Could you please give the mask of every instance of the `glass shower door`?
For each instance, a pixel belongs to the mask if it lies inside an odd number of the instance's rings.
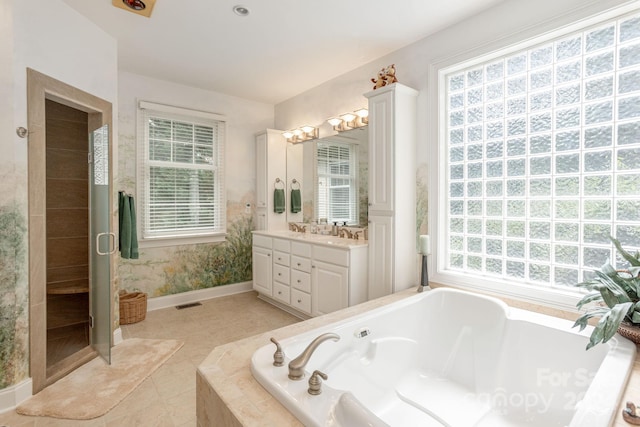
[[[107,124],[91,132],[90,137],[90,177],[89,191],[90,205],[90,283],[91,341],[94,349],[110,364],[111,355],[111,292],[110,263],[111,255],[116,249],[115,235],[110,229],[111,207],[110,201],[109,168],[109,131]]]

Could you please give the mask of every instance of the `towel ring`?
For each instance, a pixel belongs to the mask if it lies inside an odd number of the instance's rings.
[[[274,185],[274,188],[279,189],[283,189],[285,188],[285,184],[284,183],[280,178],[276,178]],[[278,184],[282,185],[281,186],[281,188],[278,187]]]
[[[300,188],[300,183],[294,178],[291,183],[291,188],[292,190],[295,189],[299,190],[301,187]],[[297,183],[297,188],[294,188],[294,184],[295,186]]]

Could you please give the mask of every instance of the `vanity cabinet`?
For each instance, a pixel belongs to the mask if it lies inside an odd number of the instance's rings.
[[[369,274],[368,299],[374,299],[416,285],[416,261],[417,257],[416,228],[416,104],[418,92],[401,84],[396,83],[365,94],[369,104],[369,237]]]
[[[328,236],[317,236],[315,242],[312,238],[302,243],[298,237],[283,238],[292,234],[288,232],[271,232],[255,231],[253,237],[253,246],[254,262],[253,266],[254,290],[258,291],[264,299],[285,309],[292,308],[293,312],[309,316],[316,316],[332,312],[367,300],[367,243],[351,241]],[[265,285],[268,280],[273,284],[271,288]],[[271,271],[265,264],[271,263]]]
[[[253,288],[260,293],[271,296],[273,287],[272,270],[272,242],[270,238],[265,238],[261,236],[254,236],[252,252],[253,260],[252,272],[253,278]]]

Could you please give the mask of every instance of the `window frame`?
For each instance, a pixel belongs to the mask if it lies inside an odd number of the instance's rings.
[[[142,248],[162,247],[189,244],[216,243],[225,241],[227,233],[226,212],[226,165],[225,160],[227,133],[227,120],[225,116],[219,114],[141,100],[138,100],[136,109],[137,139],[136,181],[138,213],[137,218],[139,245]],[[148,114],[152,115],[156,113],[158,117],[176,121],[182,120],[189,123],[220,127],[222,139],[214,149],[217,154],[216,177],[217,204],[218,210],[215,214],[221,226],[213,232],[179,233],[160,233],[154,236],[145,236],[145,216],[147,216],[149,187],[148,172],[150,167],[149,154],[149,139],[148,126],[144,119]]]
[[[446,101],[446,75],[455,71],[472,67],[490,60],[534,47],[563,36],[597,27],[612,19],[622,19],[639,11],[637,3],[614,8],[586,17],[581,17],[576,13],[555,21],[546,22],[506,36],[493,43],[479,45],[455,52],[448,56],[433,61],[429,67],[429,86],[437,89],[429,94],[430,110],[434,112],[428,121],[434,125],[429,134],[437,142],[429,147],[430,158],[435,160],[430,164],[430,179],[435,185],[429,197],[431,206],[437,206],[429,212],[430,227],[435,238],[436,249],[430,257],[433,271],[431,280],[436,283],[446,284],[470,290],[489,293],[573,312],[577,312],[576,304],[582,297],[581,291],[572,292],[563,287],[542,287],[526,284],[513,285],[511,281],[499,278],[479,279],[471,275],[446,269],[448,253],[446,237],[447,229],[448,207],[446,203],[448,190],[445,185],[448,181],[448,148],[446,142],[446,129],[447,110],[441,107]]]
[[[329,144],[348,147],[350,155],[349,161],[351,174],[349,176],[350,183],[349,187],[353,200],[349,202],[353,207],[353,217],[346,224],[353,226],[359,223],[359,163],[359,145],[351,142],[339,140],[338,135],[333,140],[330,138],[314,142],[314,149],[313,153],[314,163],[314,193],[315,219],[318,220],[321,218],[318,212],[318,202],[319,194],[318,187],[320,180],[320,175],[318,171],[318,144]],[[327,217],[327,222],[330,224],[335,221]],[[344,221],[336,221],[341,223]],[[327,209],[330,210],[329,206]]]

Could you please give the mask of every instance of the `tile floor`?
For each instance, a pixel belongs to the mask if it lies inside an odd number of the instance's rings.
[[[141,426],[194,427],[196,423],[195,369],[214,347],[294,323],[300,320],[258,299],[255,291],[203,301],[202,305],[181,310],[170,308],[149,312],[145,320],[136,324],[122,326],[124,339],[135,337],[143,338],[176,339],[184,341],[184,346],[125,399],[105,415],[94,420],[82,421],[61,420],[53,418],[20,416],[13,411],[0,415],[0,426],[15,427],[38,426],[73,427],[116,426],[136,427]]]

